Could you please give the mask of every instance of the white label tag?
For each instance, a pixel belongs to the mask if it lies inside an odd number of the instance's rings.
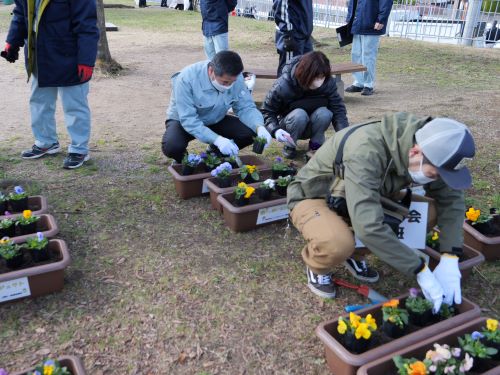
[[[29,296],[31,295],[28,279],[27,277],[20,278],[3,282],[0,282],[0,303],[7,301]]]
[[[282,204],[276,206],[265,208],[260,209],[258,215],[256,224],[259,225],[270,222],[286,219],[289,214],[289,210],[287,204]]]
[[[410,248],[419,249],[424,249],[425,247],[427,230],[428,202],[411,202],[408,217],[400,224],[399,228],[398,239]],[[355,247],[364,247],[361,241],[355,236]]]
[[[209,191],[209,189],[207,185],[207,181],[205,178],[203,181],[202,190],[202,194],[210,192]]]

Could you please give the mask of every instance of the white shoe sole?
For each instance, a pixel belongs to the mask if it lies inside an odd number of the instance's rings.
[[[42,154],[33,156],[31,157],[27,157],[21,156],[22,158],[26,160],[33,159],[37,159],[42,157],[46,155],[51,155],[59,153],[61,150],[60,145],[59,147],[52,149]]]
[[[307,285],[312,292],[318,296],[323,298],[327,298],[331,299],[336,297],[336,290],[335,292],[331,294],[323,292],[322,292],[317,289],[310,283],[307,284]]]
[[[344,265],[349,272],[353,275],[353,277],[359,280],[369,283],[374,283],[378,281],[379,280],[379,276],[378,273],[376,278],[369,278],[358,275],[355,269],[352,268],[348,263],[349,262],[344,262]]]

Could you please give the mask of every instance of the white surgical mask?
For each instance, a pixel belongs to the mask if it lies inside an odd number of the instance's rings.
[[[233,86],[234,82],[231,85],[227,86],[221,84],[214,78],[215,79],[211,79],[211,82],[214,87],[220,92],[225,92],[225,91],[230,89]]]
[[[420,163],[420,165],[419,169],[416,173],[408,169],[409,175],[410,173],[411,178],[415,183],[423,185],[431,182],[437,180],[434,178],[426,177],[423,171],[423,156]]]
[[[325,79],[323,76],[322,78],[318,78],[314,80],[313,81],[309,87],[309,89],[314,90],[320,88],[323,84],[325,80]]]

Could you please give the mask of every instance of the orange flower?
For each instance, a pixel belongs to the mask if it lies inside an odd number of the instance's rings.
[[[472,207],[470,207],[466,214],[467,219],[471,221],[472,222],[476,222],[478,219],[480,215],[480,210],[477,210]]]
[[[32,217],[32,211],[30,210],[24,210],[23,213],[23,217],[26,219],[28,219]]]
[[[421,361],[417,361],[409,365],[409,368],[408,375],[426,375],[427,373],[427,371],[425,363]]]
[[[398,307],[399,303],[399,300],[395,299],[393,299],[388,301],[383,304],[383,307],[391,307],[395,308]]]

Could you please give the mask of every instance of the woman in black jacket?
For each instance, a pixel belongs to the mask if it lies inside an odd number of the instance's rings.
[[[262,107],[266,128],[278,141],[286,143],[282,152],[286,158],[293,159],[296,155],[296,143],[298,139],[309,139],[309,150],[317,150],[325,141],[325,132],[332,122],[336,131],[348,127],[348,120],[346,114],[346,109],[342,99],[338,93],[335,81],[331,74],[331,69],[329,59],[322,52],[314,51],[294,58],[284,67],[282,75],[277,79],[268,93]],[[293,144],[288,138],[293,138]]]

